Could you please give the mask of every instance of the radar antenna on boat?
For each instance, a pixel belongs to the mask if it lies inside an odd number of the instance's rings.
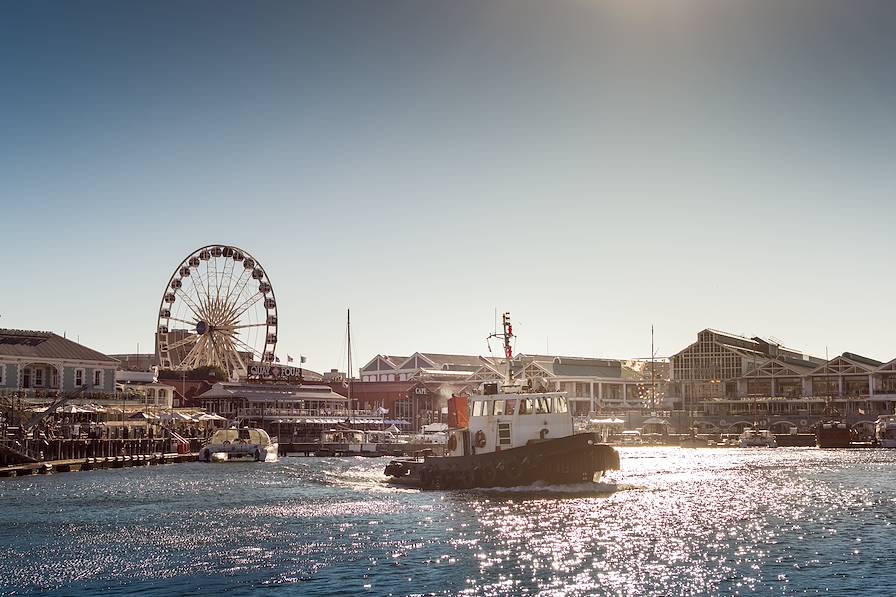
[[[509,311],[502,314],[502,327],[503,331],[501,333],[495,332],[486,337],[487,344],[493,338],[498,338],[502,339],[505,356],[507,360],[507,376],[505,384],[509,386],[513,383],[513,349],[511,344],[511,340],[514,336],[511,320]],[[489,343],[489,349],[491,353],[491,347]]]

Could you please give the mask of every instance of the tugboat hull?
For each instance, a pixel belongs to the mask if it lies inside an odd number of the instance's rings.
[[[619,470],[619,453],[611,447],[601,443],[598,434],[586,433],[548,440],[532,441],[525,446],[492,452],[462,456],[426,456],[423,460],[407,459],[392,460],[383,471],[393,483],[424,489],[459,489],[524,486],[539,482],[551,485],[572,484],[598,480],[605,470]]]

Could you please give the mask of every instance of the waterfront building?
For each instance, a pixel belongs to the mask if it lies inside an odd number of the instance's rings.
[[[671,357],[673,386],[673,392],[687,405],[710,399],[732,398],[738,396],[738,380],[742,379],[741,388],[747,394],[750,379],[755,383],[772,383],[779,371],[783,388],[792,383],[794,377],[801,377],[807,370],[823,365],[824,360],[781,345],[773,340],[757,337],[751,338],[706,328],[697,334],[697,341]],[[772,362],[777,360],[777,365],[772,365],[750,377],[746,377],[748,373]]]
[[[749,338],[706,328],[698,334],[698,341],[672,357],[672,381],[669,388],[674,400],[672,418],[681,432],[693,425],[705,431],[735,432],[747,426],[769,427],[775,433],[808,432],[821,418],[840,417],[857,429],[868,429],[879,415],[892,413],[896,404],[896,359],[886,363],[847,351],[828,360],[783,347],[779,343],[761,338]]]
[[[447,402],[451,395],[466,390],[469,384],[461,382],[422,381],[417,378],[405,381],[387,381],[353,382],[352,387],[353,409],[370,412],[379,412],[391,419],[398,420],[409,425],[415,431],[427,424],[441,422],[443,410],[447,408]],[[343,388],[335,388],[336,392],[347,393],[347,385]]]
[[[153,372],[119,370],[115,372],[116,391],[126,396],[130,400],[141,401],[144,405],[158,409],[170,409],[174,407],[175,386],[170,384],[159,381]]]
[[[15,392],[21,395],[37,397],[55,396],[60,393],[69,392],[83,387],[88,394],[112,394],[115,389],[115,373],[118,363],[116,359],[51,332],[8,329],[0,329],[0,389],[6,393]]]
[[[649,408],[655,396],[661,397],[667,375],[656,377],[658,391],[654,392],[650,382],[650,370],[641,362],[596,358],[530,354],[519,354],[513,357],[514,380],[543,390],[566,391],[574,414],[581,416],[599,412],[620,412]],[[361,383],[389,383],[400,384],[383,391],[389,396],[406,393],[411,390],[439,396],[439,400],[427,402],[425,409],[437,414],[452,393],[473,392],[484,382],[503,382],[507,371],[506,358],[417,352],[409,357],[377,355],[359,370]],[[416,400],[408,399],[411,412],[421,412]],[[371,391],[375,393],[377,386],[371,386]],[[656,368],[662,373],[666,369]],[[422,382],[418,386],[411,382]]]
[[[515,375],[519,380],[531,380],[537,389],[565,391],[573,413],[579,417],[593,413],[611,413],[650,408],[651,392],[649,370],[646,379],[641,371],[636,370],[630,363],[612,359],[529,354],[517,354],[513,360]]]
[[[382,412],[352,409],[346,396],[323,384],[301,385],[271,382],[220,382],[197,398],[203,409],[244,425],[263,428],[276,435],[283,433],[306,440],[320,439],[320,431],[342,425],[370,428],[393,424],[402,425],[406,422],[383,416]]]
[[[494,371],[496,375],[501,375],[495,367],[499,360],[492,357],[466,355],[416,352],[409,357],[385,355],[377,355],[366,364],[360,368],[360,381],[365,382],[398,382],[416,379],[447,381],[464,381],[484,367]]]

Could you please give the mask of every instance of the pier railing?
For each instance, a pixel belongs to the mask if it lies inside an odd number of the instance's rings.
[[[140,438],[138,439],[50,439],[0,440],[0,466],[25,463],[58,460],[72,460],[143,455],[161,453],[191,453],[200,450],[202,440],[198,438],[187,438],[187,444],[172,438]]]

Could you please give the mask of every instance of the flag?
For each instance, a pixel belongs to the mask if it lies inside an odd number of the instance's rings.
[[[860,415],[864,415],[866,414],[864,409],[860,408],[859,407],[858,412]]]
[[[381,406],[377,410],[377,412],[379,415],[383,415],[388,414],[389,410]]]
[[[287,361],[288,363],[292,363],[294,359],[293,358],[291,355],[287,355]]]
[[[304,364],[305,362],[306,364],[306,357],[301,355],[300,356],[300,363]]]

